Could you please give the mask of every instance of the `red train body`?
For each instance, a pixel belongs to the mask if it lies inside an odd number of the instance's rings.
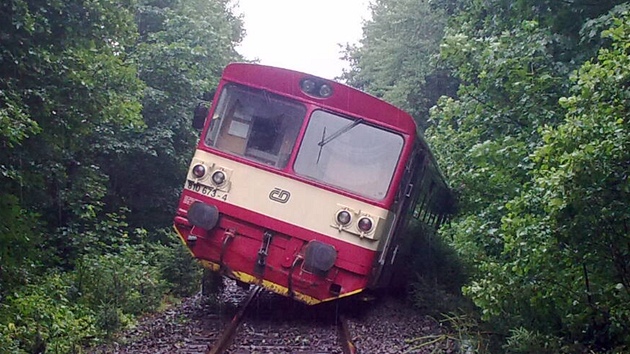
[[[358,293],[366,289],[387,285],[400,242],[400,232],[410,215],[415,215],[437,227],[450,211],[452,198],[427,145],[417,133],[414,121],[407,113],[381,100],[345,85],[295,71],[253,64],[234,63],[226,67],[212,105],[204,122],[200,140],[191,163],[174,222],[175,229],[194,255],[208,268],[245,283],[259,284],[272,291],[312,304]]]

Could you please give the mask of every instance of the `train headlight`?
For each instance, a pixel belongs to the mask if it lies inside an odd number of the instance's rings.
[[[226,176],[224,172],[219,170],[220,171],[215,171],[212,175],[212,181],[215,185],[219,186],[221,185],[225,182],[226,178]]]
[[[351,222],[352,218],[351,213],[346,210],[342,210],[337,213],[336,218],[337,223],[343,226],[347,226]]]
[[[306,79],[302,81],[301,86],[302,90],[307,93],[311,94],[315,91],[316,85],[316,84],[313,80],[307,79]]]
[[[357,224],[358,229],[361,231],[366,233],[371,231],[373,227],[374,224],[370,217],[363,217],[361,218],[360,218]]]
[[[319,95],[324,98],[326,98],[331,96],[333,92],[332,87],[327,84],[323,84],[320,88],[319,91]]]
[[[332,85],[328,82],[322,79],[314,77],[306,77],[301,80],[299,84],[301,91],[310,96],[316,98],[325,99],[331,97],[333,94],[333,89]]]
[[[192,172],[193,175],[198,178],[202,178],[205,174],[206,173],[206,169],[204,165],[200,164],[198,164],[193,167]]]

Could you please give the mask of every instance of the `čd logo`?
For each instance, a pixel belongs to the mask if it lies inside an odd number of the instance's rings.
[[[279,188],[275,188],[270,192],[269,197],[269,199],[283,204],[288,202],[291,196],[290,192]]]

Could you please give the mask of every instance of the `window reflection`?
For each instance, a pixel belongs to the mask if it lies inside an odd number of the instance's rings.
[[[382,129],[323,111],[318,110],[314,112],[309,123],[294,166],[296,172],[301,175],[354,192],[363,196],[379,200],[385,197],[392,179],[404,142],[402,136]]]

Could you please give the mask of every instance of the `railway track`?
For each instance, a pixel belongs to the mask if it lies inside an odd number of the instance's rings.
[[[250,293],[241,305],[239,311],[235,315],[216,342],[204,353],[209,354],[221,354],[225,353],[232,343],[232,342],[237,331],[241,324],[245,314],[254,298],[258,296],[262,289],[259,287],[255,287],[250,292]]]
[[[281,298],[269,298],[274,295],[262,293],[261,289],[257,287],[252,289],[246,298],[240,303],[238,311],[220,334],[209,334],[207,338],[199,337],[191,338],[183,352],[187,353],[222,354],[263,354],[272,353],[317,354],[331,353],[338,354],[354,354],[358,352],[352,338],[346,318],[332,308],[321,311],[290,302],[292,300]],[[261,300],[261,296],[267,298]]]
[[[226,287],[216,298],[197,295],[176,308],[170,309],[160,314],[147,318],[136,327],[122,333],[111,343],[95,347],[85,348],[87,353],[96,354],[168,354],[172,353],[185,354],[277,354],[281,353],[302,354],[354,354],[358,352],[352,340],[355,323],[355,316],[351,315],[353,319],[349,326],[343,315],[344,311],[338,303],[330,303],[324,306],[308,306],[293,300],[254,288],[249,292],[244,292],[235,283],[227,282]]]
[[[145,319],[136,327],[122,333],[111,343],[97,347],[85,348],[87,354],[204,354],[210,352],[232,354],[268,354],[273,353],[312,354],[383,353],[458,353],[458,344],[453,341],[438,342],[415,348],[419,342],[415,339],[444,336],[446,332],[442,325],[433,319],[414,312],[407,303],[386,297],[372,304],[352,301],[340,301],[310,307],[283,297],[264,292],[260,292],[250,300],[248,306],[243,306],[251,293],[243,291],[235,283],[228,281],[224,290],[215,297],[204,297],[200,294],[188,299],[180,305]],[[224,334],[231,324],[233,335]]]

